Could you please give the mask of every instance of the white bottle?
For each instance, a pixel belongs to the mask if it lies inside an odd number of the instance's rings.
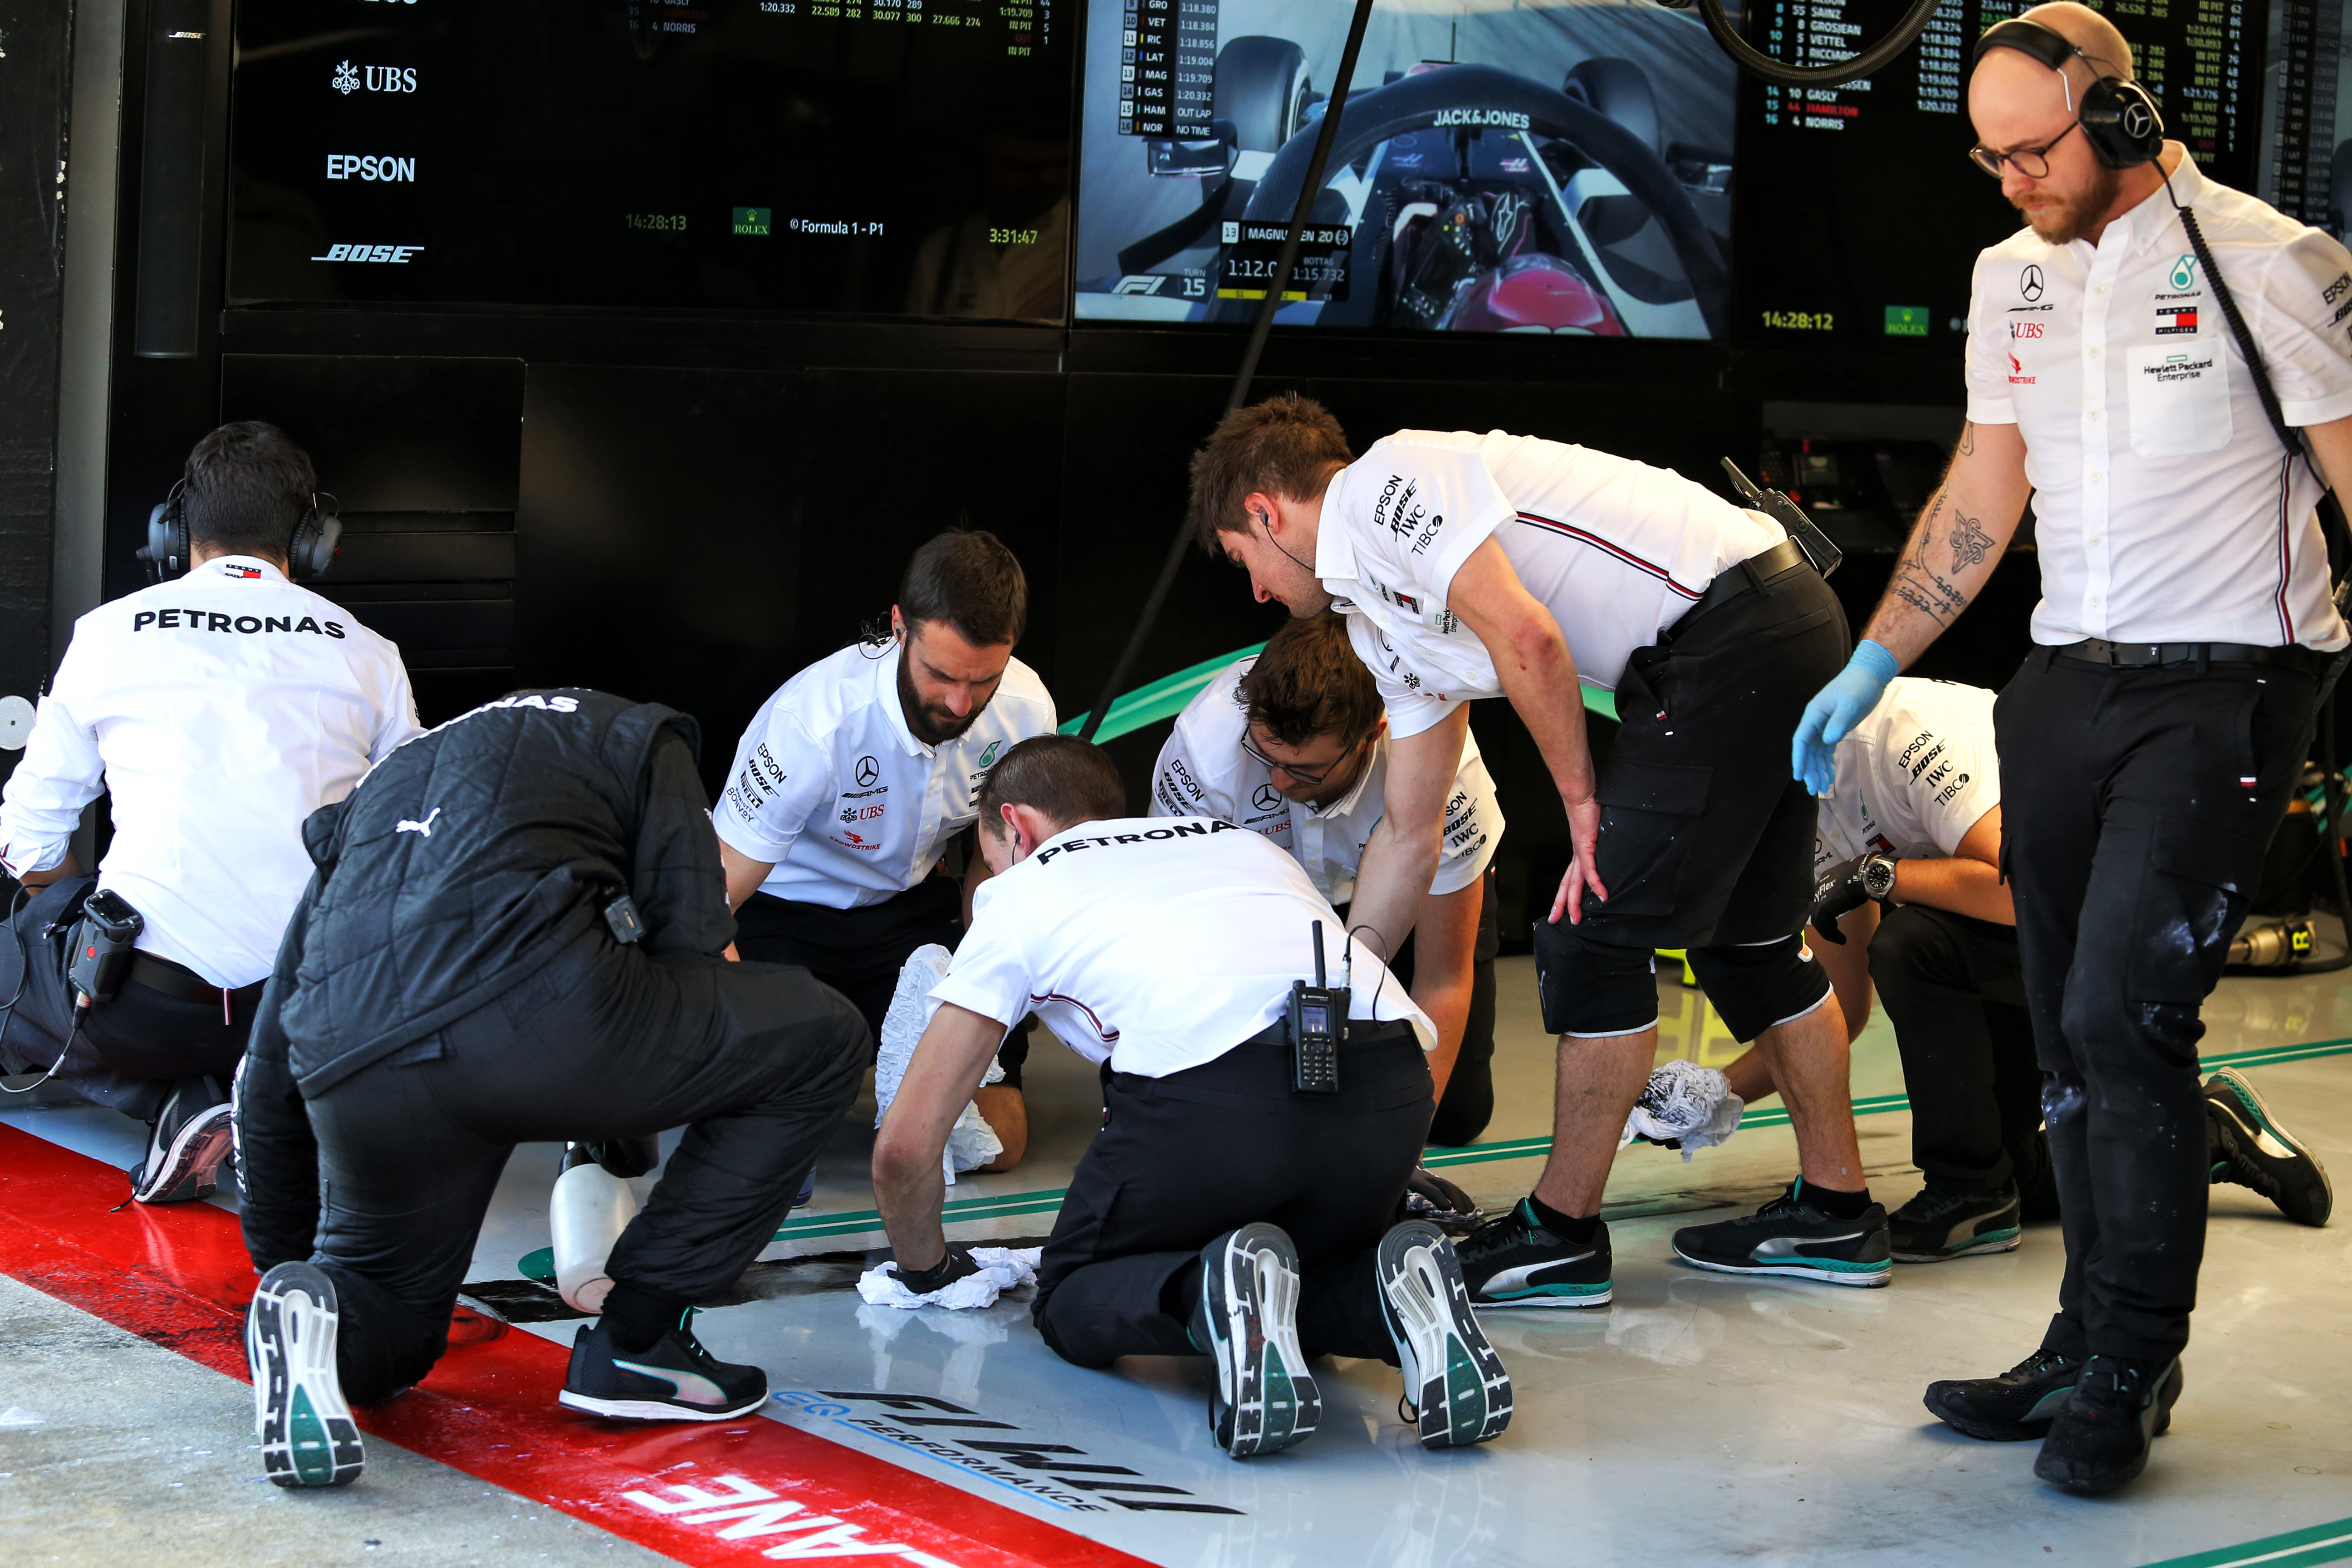
[[[611,1250],[637,1211],[634,1193],[626,1182],[607,1173],[591,1158],[585,1146],[574,1143],[567,1151],[563,1165],[551,1194],[550,1217],[556,1284],[562,1300],[578,1311],[598,1313],[614,1283],[604,1271]]]

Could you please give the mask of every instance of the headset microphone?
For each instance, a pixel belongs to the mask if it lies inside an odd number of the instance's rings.
[[[1985,30],[1971,57],[1979,62],[1992,48],[2010,48],[2024,54],[2064,76],[2067,62],[2081,58],[2097,78],[2084,92],[2075,114],[2086,140],[2099,162],[2111,169],[2126,169],[2150,163],[2161,155],[2164,139],[2163,121],[2154,100],[2140,83],[2100,71],[2100,63],[2053,28],[2023,19],[2010,19]],[[2068,101],[2073,102],[2071,78],[2067,81]]]
[[[1316,575],[1315,568],[1288,551],[1272,534],[1268,514],[1262,510],[1255,514],[1263,533],[1277,551],[1309,573],[1310,576]]]

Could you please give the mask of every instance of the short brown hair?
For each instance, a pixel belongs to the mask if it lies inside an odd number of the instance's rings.
[[[948,624],[967,641],[979,647],[1016,644],[1024,631],[1027,605],[1025,575],[1014,554],[992,532],[957,529],[940,533],[919,549],[908,562],[896,601],[905,622],[929,621]]]
[[[1319,403],[1293,392],[1227,414],[1191,462],[1191,494],[1188,521],[1201,548],[1213,556],[1219,553],[1218,534],[1246,531],[1248,521],[1243,510],[1244,499],[1255,490],[1301,500],[1322,493],[1332,474],[1353,460],[1340,425]]]
[[[994,832],[1001,818],[999,806],[1009,804],[1028,805],[1062,828],[1085,821],[1123,816],[1127,812],[1126,788],[1111,758],[1103,749],[1072,735],[1045,734],[1024,740],[1003,753],[990,771],[976,801],[980,822]]]
[[[1374,679],[1350,647],[1343,616],[1328,610],[1313,616],[1292,619],[1276,633],[1239,683],[1239,699],[1252,721],[1264,725],[1277,740],[1289,746],[1301,746],[1323,735],[1336,735],[1351,745],[1370,734],[1385,712]]]
[[[185,462],[183,508],[191,542],[211,544],[229,552],[285,558],[295,529],[313,503],[316,478],[309,456],[278,428],[262,421],[241,421],[221,426],[199,441]]]

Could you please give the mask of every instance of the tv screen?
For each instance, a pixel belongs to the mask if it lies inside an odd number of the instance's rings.
[[[227,292],[234,301],[382,301],[719,309],[1059,320],[1066,311],[1073,38],[1055,0],[239,0],[232,103],[232,205]]]
[[[1735,69],[1692,15],[1645,5],[1381,0],[1373,12],[1328,169],[1277,321],[1341,328],[1692,339],[1722,338],[1727,319]],[[1321,123],[1353,7],[1347,0],[1089,0],[1083,87],[1075,315],[1083,321],[1247,322],[1261,307]]]

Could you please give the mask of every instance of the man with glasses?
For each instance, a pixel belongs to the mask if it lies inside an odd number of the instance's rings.
[[[1817,792],[1830,786],[1834,745],[1983,587],[2032,497],[2043,593],[2031,626],[2036,646],[1995,707],[2005,843],[2068,1258],[2058,1310],[2035,1353],[2001,1377],[1932,1384],[1927,1406],[1958,1431],[1994,1439],[2046,1436],[2035,1474],[2071,1491],[2104,1492],[2137,1476],[2178,1394],[2205,1226],[2209,1168],[2197,1054],[2200,1019],[2308,750],[2319,674],[2348,634],[2330,598],[2327,549],[2315,509],[2328,479],[2352,475],[2352,257],[2334,239],[2203,177],[2178,142],[2167,142],[2116,27],[2084,6],[2045,5],[1987,30],[1969,90],[1979,165],[1998,177],[2026,226],[1978,259],[1970,313],[1968,417],[1951,463],[1849,666],[1814,699],[1798,732],[1793,768]],[[2298,428],[2310,455],[2287,455],[2231,320],[2253,332],[2284,425]]]
[[[1365,847],[1386,810],[1387,721],[1374,679],[1350,649],[1343,617],[1326,612],[1287,622],[1255,657],[1242,658],[1217,674],[1186,706],[1158,757],[1150,815],[1217,817],[1261,834],[1293,856],[1345,919]],[[1448,1147],[1468,1144],[1482,1133],[1492,1115],[1496,923],[1490,863],[1504,826],[1492,783],[1473,737],[1466,736],[1446,805],[1438,866],[1416,925],[1391,967],[1436,1027],[1438,1043],[1428,1058],[1439,1101],[1427,1141]]]

